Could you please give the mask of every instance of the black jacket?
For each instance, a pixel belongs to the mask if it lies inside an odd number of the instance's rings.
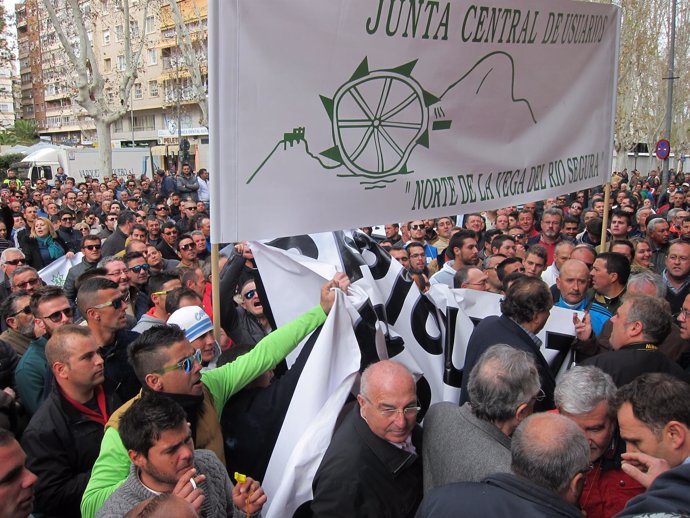
[[[90,476],[91,470],[99,454],[101,441],[104,434],[104,425],[87,418],[64,399],[54,383],[52,392],[39,408],[31,420],[23,435],[22,446],[27,455],[27,468],[37,475],[38,479],[35,488],[35,499],[34,512],[44,514],[44,518],[61,517],[70,518],[80,516],[80,502]],[[116,402],[106,397],[106,407],[109,414],[116,406]]]
[[[314,517],[343,518],[400,518],[413,517],[421,501],[423,493],[422,484],[421,427],[414,428],[412,439],[418,454],[408,453],[373,434],[361,416],[358,404],[345,419],[335,434],[316,473],[313,483],[314,498],[310,505]]]
[[[161,239],[161,241],[156,247],[161,253],[164,259],[179,260],[179,256],[177,253],[165,240]]]
[[[27,264],[39,271],[49,265],[53,261],[47,262],[42,257],[37,239],[27,235],[20,244],[22,250],[26,256]],[[54,240],[63,250],[65,254],[68,250],[67,246],[58,234],[54,239]]]
[[[425,497],[416,516],[420,518],[454,518],[460,516],[464,518],[501,518],[505,517],[554,518],[558,517],[571,518],[583,518],[580,510],[556,494],[526,479],[510,474],[496,474],[488,477],[480,483],[471,483],[467,482],[450,484],[435,489]]]
[[[139,333],[126,330],[121,330],[116,332],[115,338],[114,342],[101,348],[101,355],[104,359],[105,375],[105,385],[107,393],[115,393],[120,401],[127,401],[135,396],[139,393],[141,386],[132,368],[127,359],[127,349],[130,343],[139,336]]]
[[[497,344],[506,344],[515,348],[529,353],[534,356],[539,373],[542,389],[546,396],[543,401],[537,401],[535,405],[536,412],[554,409],[554,402],[555,378],[550,367],[535,343],[523,328],[507,317],[503,315],[499,316],[490,316],[483,319],[475,328],[468,343],[465,361],[463,369],[462,388],[460,399],[461,405],[469,400],[467,388],[470,372],[481,356],[490,347]]]
[[[272,453],[298,381],[319,334],[320,329],[313,333],[303,347],[291,368],[265,388],[259,387],[245,388],[230,398],[225,405],[221,417],[221,425],[223,433],[226,463],[229,472],[250,473],[256,480],[263,480]]]
[[[690,378],[678,364],[659,351],[657,347],[650,344],[640,343],[625,346],[616,351],[612,351],[597,355],[584,361],[580,365],[592,365],[598,367],[611,376],[616,386],[620,387],[630,382],[640,375],[647,373],[666,373],[690,383]]]
[[[625,518],[644,515],[648,513],[666,513],[687,516],[690,512],[690,475],[690,465],[682,464],[658,476],[646,492],[630,500],[623,511],[614,518]]]

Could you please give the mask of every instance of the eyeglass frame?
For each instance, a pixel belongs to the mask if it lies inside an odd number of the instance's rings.
[[[150,264],[148,263],[144,263],[140,265],[137,265],[127,268],[128,271],[132,271],[133,273],[138,274],[143,270],[147,272],[150,270]]]
[[[32,313],[30,305],[26,305],[26,306],[19,310],[9,315],[11,317],[15,317],[22,313],[28,315]]]
[[[72,307],[68,307],[61,309],[43,317],[37,317],[43,319],[47,319],[54,323],[58,323],[62,320],[63,314],[67,318],[72,318],[74,315],[74,311]]]
[[[399,414],[406,418],[411,417],[416,417],[422,409],[422,408],[418,400],[416,406],[411,406],[403,408],[386,409],[382,409],[377,406],[365,395],[360,393],[361,396],[370,404],[374,407],[381,417],[388,418],[395,418]]]
[[[163,375],[174,370],[181,369],[187,374],[191,373],[194,365],[195,360],[201,364],[202,358],[201,349],[195,349],[195,352],[193,354],[188,356],[177,362],[173,365],[152,371],[153,374],[158,374]]]

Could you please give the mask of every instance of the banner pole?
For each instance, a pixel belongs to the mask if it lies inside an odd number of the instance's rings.
[[[218,269],[220,253],[218,243],[211,243],[211,254],[212,270],[211,274],[212,292],[212,303],[213,317],[214,335],[217,342],[220,343],[221,336],[220,317],[220,298],[219,267]]]
[[[604,252],[605,248],[609,215],[609,208],[611,189],[611,183],[607,182],[604,188],[604,209],[602,221],[602,230],[599,249],[599,253]]]

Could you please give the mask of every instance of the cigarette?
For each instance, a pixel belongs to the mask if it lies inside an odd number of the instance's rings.
[[[197,485],[193,477],[189,479],[191,480],[189,481],[193,488],[193,490],[196,490],[198,486]]]

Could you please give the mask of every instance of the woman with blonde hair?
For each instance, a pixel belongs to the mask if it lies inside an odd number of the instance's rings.
[[[67,254],[70,257],[74,255],[72,252],[67,252],[68,248],[64,242],[58,235],[49,219],[42,217],[37,217],[29,237],[28,236],[20,246],[26,255],[27,263],[38,271],[47,266],[55,260]]]
[[[631,273],[634,274],[644,271],[650,271],[651,269],[652,252],[653,248],[649,240],[644,237],[639,237],[631,239],[631,241],[635,248],[635,253],[633,261],[631,265]]]

